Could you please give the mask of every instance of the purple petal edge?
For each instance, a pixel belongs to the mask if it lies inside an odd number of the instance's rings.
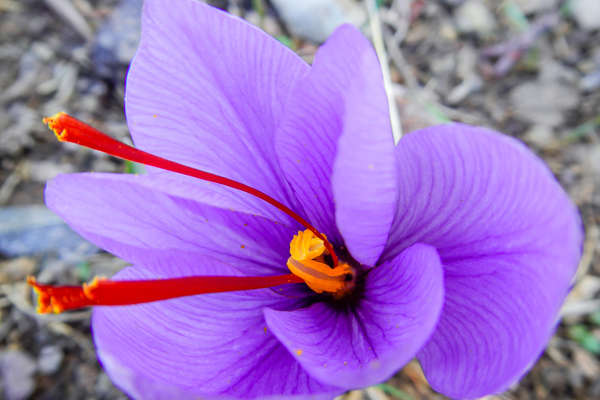
[[[275,335],[286,347],[290,353],[311,375],[323,382],[351,389],[372,385],[387,379],[412,358],[427,339],[435,327],[443,303],[443,274],[438,254],[431,246],[415,244],[390,261],[371,269],[366,276],[362,295],[353,303],[342,305],[321,301],[306,308],[289,311],[265,310],[266,322]]]
[[[526,371],[538,357],[556,326],[559,309],[570,287],[580,256],[582,241],[581,222],[575,207],[543,162],[518,141],[490,130],[458,124],[451,124],[425,129],[409,134],[401,140],[396,150],[399,189],[398,210],[383,259],[388,259],[415,242],[423,242],[435,247],[439,253],[444,267],[445,283],[445,302],[437,329],[418,355],[431,386],[449,397],[473,398],[504,390]]]
[[[310,70],[308,65],[292,51],[259,29],[236,17],[198,1],[180,0],[169,5],[159,0],[145,0],[142,16],[142,32],[140,44],[127,76],[126,109],[128,125],[136,146],[144,150],[183,164],[230,178],[259,189],[294,209],[298,206],[288,189],[275,154],[274,137],[283,112],[283,108],[295,82]],[[245,208],[255,209],[257,214],[270,213],[281,218],[278,210],[249,195],[218,186],[209,188],[234,202],[245,202]],[[184,177],[174,176],[186,182],[190,193],[206,191],[206,183]],[[150,168],[149,174],[163,174],[166,172]]]

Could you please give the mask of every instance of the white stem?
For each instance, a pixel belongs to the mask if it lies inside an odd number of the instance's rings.
[[[372,40],[381,66],[384,84],[388,100],[390,118],[394,142],[396,145],[402,136],[402,128],[396,102],[390,77],[388,59],[384,44],[380,18],[377,9],[376,0],[365,0],[366,6],[369,16],[370,25]]]

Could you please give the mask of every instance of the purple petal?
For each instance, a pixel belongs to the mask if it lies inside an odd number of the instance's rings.
[[[341,237],[335,223],[333,196],[330,178],[337,149],[337,142],[343,128],[343,91],[354,74],[345,57],[343,45],[345,36],[354,32],[351,27],[341,27],[317,51],[310,72],[298,82],[293,91],[285,110],[281,127],[276,136],[276,151],[285,176],[303,207],[308,218],[316,228],[327,235],[329,239],[335,243],[341,243]]]
[[[181,0],[172,5],[156,0],[147,0],[145,4],[142,19],[142,38],[127,79],[126,108],[129,126],[136,145],[145,150],[184,164],[228,177],[259,189],[293,208],[293,199],[288,198],[286,186],[274,152],[274,134],[283,113],[282,108],[295,81],[310,69],[295,53],[261,31],[242,20],[197,1]],[[189,191],[203,190],[204,184],[189,180]],[[243,195],[260,207],[264,205],[256,199]],[[240,195],[227,189],[219,188],[231,196]]]
[[[92,322],[93,335],[99,358],[112,380],[132,397],[141,399],[196,398],[306,398],[309,393],[321,398],[332,398],[343,390],[319,382],[309,376],[267,328],[262,312],[263,307],[287,308],[294,305],[295,300],[283,300],[268,290],[249,291],[195,296],[133,306],[117,307],[95,307]],[[119,272],[116,279],[154,279],[162,277],[143,268],[131,267]],[[222,273],[227,266],[222,265],[213,269]],[[194,273],[193,268],[188,268],[187,273]]]
[[[545,165],[524,146],[513,139],[485,129],[455,124],[425,129],[411,134],[401,140],[397,148],[399,198],[398,210],[383,259],[393,257],[416,241],[430,244],[438,250],[444,266],[445,284],[445,303],[438,327],[419,355],[429,382],[437,390],[451,397],[466,398],[478,397],[505,389],[526,371],[540,354],[556,325],[559,308],[567,293],[579,259],[582,237],[580,221],[575,208]]]
[[[432,332],[439,316],[443,299],[443,276],[438,253],[430,246],[416,244],[390,261],[369,270],[364,286],[364,294],[355,303],[343,307],[339,304],[322,302],[316,303],[307,308],[291,311],[264,310],[268,326],[296,359],[311,375],[324,382],[351,388],[363,387],[377,383],[389,377],[413,357]]]
[[[125,260],[151,268],[155,261],[168,262],[175,265],[185,263],[197,264],[198,274],[202,273],[202,265],[194,262],[194,258],[207,256],[229,262],[250,275],[286,272],[286,261],[289,256],[289,245],[294,229],[264,218],[217,208],[162,192],[152,187],[154,177],[141,175],[97,174],[83,174],[61,175],[48,183],[45,192],[46,204],[59,215],[76,231],[90,241]]]
[[[397,181],[394,152],[394,146],[387,101],[380,68],[375,52],[370,45],[352,59],[359,67],[358,77],[351,81],[345,93],[344,129],[340,138],[332,176],[332,183],[336,207],[336,220],[338,228],[342,234],[346,245],[356,260],[366,265],[374,265],[384,248],[395,212],[397,193]],[[362,48],[357,38],[349,38],[347,44],[348,48]]]
[[[340,231],[346,245],[357,260],[367,265],[373,265],[384,247],[393,216],[396,197],[394,151],[386,98],[379,64],[376,55],[368,41],[353,26],[345,25],[338,29],[318,51],[310,73],[299,81],[287,106],[282,127],[277,135],[277,151],[284,173],[310,220],[334,242],[340,243]]]

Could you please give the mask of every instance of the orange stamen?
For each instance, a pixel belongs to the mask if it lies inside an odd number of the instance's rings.
[[[31,276],[27,278],[28,284],[32,286],[38,295],[38,313],[59,313],[63,311],[92,306],[114,306],[138,304],[201,294],[248,290],[267,288],[284,284],[305,282],[302,279],[292,274],[285,275],[257,277],[219,276],[194,276],[168,279],[148,280],[116,281],[96,277],[91,283],[80,286],[57,286],[40,284]]]
[[[334,268],[332,268],[323,261],[323,256],[326,250],[323,240],[316,237],[311,231],[307,230],[303,232],[299,231],[293,238],[290,244],[290,251],[291,257],[287,260],[287,265],[290,271],[295,275],[303,279],[308,286],[314,291],[318,293],[326,292],[334,294],[335,297],[341,297],[346,293],[351,290],[354,285],[354,272],[351,266],[343,262]]]
[[[338,265],[338,259],[331,244],[322,233],[317,230],[299,215],[283,204],[263,192],[244,184],[221,176],[203,171],[156,156],[120,142],[110,137],[90,126],[74,118],[63,112],[60,112],[50,117],[44,118],[43,122],[53,131],[59,140],[73,143],[109,154],[115,157],[159,168],[173,172],[224,185],[247,193],[263,200],[284,212],[306,228],[323,241],[324,245],[331,256],[334,267]]]

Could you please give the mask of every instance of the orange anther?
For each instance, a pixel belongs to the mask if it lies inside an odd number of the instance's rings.
[[[291,257],[287,260],[287,265],[290,271],[295,275],[303,279],[308,286],[314,291],[318,293],[327,292],[339,296],[351,289],[353,285],[354,271],[348,264],[342,263],[333,268],[323,262],[323,256],[326,251],[323,240],[317,237],[309,230],[300,231],[293,238],[290,244],[290,251]]]

